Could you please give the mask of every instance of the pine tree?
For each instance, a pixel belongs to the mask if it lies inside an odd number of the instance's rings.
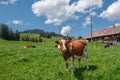
[[[38,40],[39,42],[43,42],[43,41],[40,34],[39,35],[39,39]]]
[[[1,38],[8,40],[10,40],[9,31],[9,27],[7,25],[3,24],[1,24],[0,27],[1,31],[0,29],[1,34]]]
[[[14,39],[17,41],[21,40],[20,39],[20,34],[18,30],[16,30],[16,33],[14,35]]]
[[[14,38],[15,40],[13,31],[10,27],[9,32],[10,39],[8,40],[14,40]]]
[[[78,39],[82,39],[82,36],[79,36]]]

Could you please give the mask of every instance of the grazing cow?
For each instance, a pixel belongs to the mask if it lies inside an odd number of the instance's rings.
[[[32,45],[29,45],[25,46],[21,46],[24,48],[36,48],[36,46]]]
[[[113,48],[113,43],[111,42],[106,42],[104,48],[110,48],[108,47]]]
[[[77,57],[78,59],[78,68],[80,68],[80,61],[82,56],[84,56],[86,59],[86,65],[87,69],[89,69],[88,62],[87,46],[87,42],[84,40],[66,40],[62,39],[55,42],[60,45],[55,47],[61,48],[60,49],[62,57],[63,56],[66,63],[66,68],[68,72],[68,60],[71,59],[71,72],[73,76],[74,74],[74,58]]]

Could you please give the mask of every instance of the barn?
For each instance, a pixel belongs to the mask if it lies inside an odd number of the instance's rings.
[[[86,39],[90,41],[92,40],[95,41],[107,41],[105,40],[113,41],[120,42],[120,26],[115,26],[111,28],[102,29],[104,30],[99,30],[92,32],[92,39],[91,37],[91,33],[84,37]]]

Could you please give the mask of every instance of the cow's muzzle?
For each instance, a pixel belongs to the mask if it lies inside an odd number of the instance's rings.
[[[55,48],[60,48],[60,46],[59,45],[55,45]]]

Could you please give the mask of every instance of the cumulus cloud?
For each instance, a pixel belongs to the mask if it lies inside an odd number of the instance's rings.
[[[10,3],[7,1],[1,1],[0,4],[4,5],[8,5]]]
[[[13,19],[15,20],[10,20],[4,23],[9,24],[20,25],[24,25],[27,26],[31,24],[27,22],[24,22],[23,20]]]
[[[92,16],[97,16],[97,13],[93,11],[91,11],[90,14]]]
[[[83,22],[83,27],[84,27],[90,24],[91,22],[90,16],[89,16],[87,17],[86,18],[84,24]]]
[[[75,8],[76,10],[76,11],[84,13],[89,11],[91,9],[96,9],[102,7],[103,2],[101,1],[103,0],[88,0],[90,1],[86,0],[79,0],[76,4]]]
[[[108,10],[103,11],[100,15],[100,17],[105,18],[111,21],[114,20],[120,20],[120,8],[119,10],[120,6],[120,0],[117,0],[117,1],[110,5],[107,9]]]
[[[21,20],[12,20],[12,24],[21,25],[23,24],[23,21]]]
[[[116,23],[114,24],[108,27],[111,27],[109,28],[120,26],[120,23]]]
[[[9,3],[12,4],[13,4],[19,0],[9,0]]]
[[[56,25],[58,25],[67,20],[70,18],[74,18],[78,17],[72,14],[74,14],[74,9],[73,8],[75,4],[69,5],[70,0],[42,0],[40,1],[39,1],[35,3],[32,5],[32,9],[33,13],[37,15],[38,16],[39,16],[43,15],[47,17],[47,20],[44,22],[47,24],[51,24],[52,23]]]
[[[69,19],[78,19],[80,18],[76,15],[75,14],[76,12],[81,13],[88,13],[91,8],[93,9],[91,10],[94,10],[98,8],[102,7],[103,2],[101,1],[103,0],[88,0],[90,1],[86,0],[79,0],[76,2],[72,2],[74,3],[70,4],[70,0],[42,0],[35,2],[32,6],[32,10],[35,15],[38,16],[44,16],[48,19],[45,21],[45,24],[51,24],[51,23],[55,25],[59,25],[63,22],[67,21]]]
[[[71,31],[71,27],[70,26],[66,26],[62,28],[61,33],[61,34],[65,36]]]
[[[120,26],[120,23],[116,23],[115,26]]]
[[[0,4],[4,5],[13,4],[19,0],[9,0],[7,1],[1,1]]]

